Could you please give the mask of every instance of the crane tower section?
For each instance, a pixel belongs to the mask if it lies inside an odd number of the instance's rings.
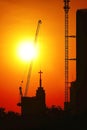
[[[65,96],[64,109],[67,109],[68,105],[69,100],[68,102],[69,99],[68,98],[68,82],[69,84],[68,79],[68,17],[69,19],[68,15],[70,7],[69,4],[70,0],[64,0],[64,4],[65,18]]]

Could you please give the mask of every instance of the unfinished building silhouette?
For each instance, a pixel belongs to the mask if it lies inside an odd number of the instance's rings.
[[[21,115],[24,116],[28,117],[35,116],[43,115],[46,109],[45,96],[45,91],[43,87],[42,86],[42,81],[41,77],[42,71],[39,72],[40,75],[39,86],[36,91],[36,95],[32,97],[25,96],[21,96],[21,103],[19,105],[21,108]]]
[[[70,92],[70,108],[73,113],[82,113],[87,112],[87,101],[86,103],[87,95],[87,9],[78,9],[76,13],[76,81],[74,81],[71,83]]]

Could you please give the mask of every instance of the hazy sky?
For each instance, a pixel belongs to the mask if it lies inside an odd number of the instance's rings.
[[[38,71],[41,69],[43,72],[42,79],[42,83],[44,88],[46,92],[46,102],[47,106],[55,105],[63,107],[64,101],[64,11],[63,6],[64,8],[64,4],[63,0],[0,0],[0,107],[5,107],[7,111],[8,110],[20,111],[16,104],[19,102],[20,98],[19,92],[19,88],[21,80],[25,81],[24,82],[22,88],[23,86],[23,92],[24,94],[27,75],[28,69],[29,67],[26,62],[20,59],[17,53],[17,49],[19,45],[23,41],[30,40],[34,40],[38,20],[41,19],[42,21],[39,32],[38,41],[39,50],[39,54],[36,60],[34,61],[28,93],[29,96],[34,96],[36,92],[36,90],[39,85],[39,76]],[[87,0],[71,0],[70,4],[69,17],[69,33],[75,35],[76,31],[76,13],[77,9],[83,8],[87,8]],[[69,75],[69,81],[75,80],[75,62],[73,63],[70,62],[69,65],[70,65],[69,70],[70,74]],[[69,57],[75,57],[75,39],[73,40],[70,39],[69,42],[70,42],[69,47]]]

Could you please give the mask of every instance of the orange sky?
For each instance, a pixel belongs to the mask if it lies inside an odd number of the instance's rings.
[[[10,110],[17,111],[19,112],[20,110],[16,104],[18,103],[20,98],[19,93],[19,88],[21,80],[23,80],[24,81],[23,86],[23,94],[25,90],[26,79],[28,68],[27,63],[23,61],[18,57],[17,52],[17,48],[20,42],[20,41],[28,39],[34,39],[38,20],[41,19],[42,23],[40,27],[38,38],[39,54],[38,58],[34,61],[28,93],[29,96],[34,96],[36,90],[39,85],[39,76],[38,72],[40,69],[43,71],[42,80],[43,86],[46,92],[46,105],[49,106],[54,105],[63,107],[64,103],[64,12],[63,7],[64,5],[63,0],[0,0],[0,107],[5,107],[7,111]],[[87,0],[71,0],[70,5],[71,7],[69,13],[69,33],[75,35],[76,31],[76,10],[82,8],[86,8],[87,6]],[[70,68],[69,66],[70,70],[69,81],[75,80],[75,63],[73,60],[73,63],[69,62]],[[73,40],[69,40],[70,43],[69,48],[70,52],[69,53],[69,57],[75,57],[75,39]]]

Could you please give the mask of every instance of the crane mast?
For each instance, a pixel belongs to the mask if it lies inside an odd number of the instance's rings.
[[[28,72],[26,85],[24,96],[27,96],[27,92],[28,92],[29,85],[31,74],[33,62],[33,60],[31,60],[30,65]],[[40,24],[43,22],[40,20],[38,20],[38,23],[35,35],[34,44],[36,46],[38,34],[39,32]]]
[[[69,4],[70,0],[64,0],[64,4],[65,18],[65,99],[64,106],[66,110],[68,106],[68,18],[69,8],[70,10]]]

